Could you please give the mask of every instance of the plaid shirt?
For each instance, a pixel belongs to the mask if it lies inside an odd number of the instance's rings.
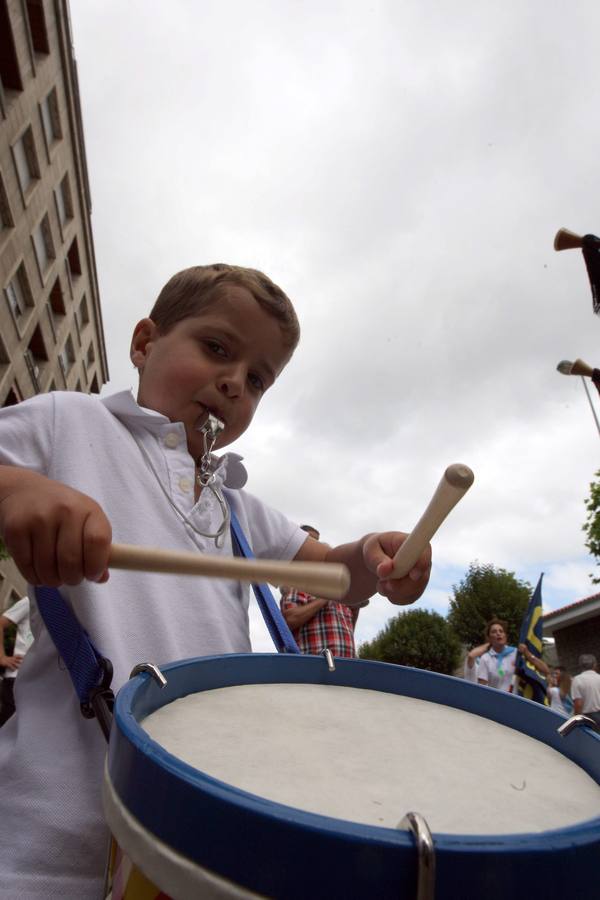
[[[355,657],[354,626],[358,610],[354,610],[346,605],[330,601],[322,608],[301,628],[292,633],[302,653],[318,654],[328,647],[333,655],[339,657]],[[297,590],[282,589],[280,604],[282,613],[293,608],[304,605],[318,598]]]

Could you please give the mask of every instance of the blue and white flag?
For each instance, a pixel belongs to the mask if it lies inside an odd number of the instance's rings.
[[[540,659],[542,658],[543,643],[542,636],[542,606],[541,587],[543,572],[530,600],[529,605],[521,626],[519,643],[526,645],[531,654]],[[547,692],[547,680],[535,667],[532,663],[525,660],[521,653],[518,653],[515,671],[517,678],[517,695],[548,705]]]

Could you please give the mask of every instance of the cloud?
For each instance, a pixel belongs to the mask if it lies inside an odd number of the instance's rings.
[[[587,3],[570,8],[512,1],[494,6],[463,0],[449,7],[412,2],[297,4],[223,2],[153,4],[104,2],[72,8],[93,200],[93,224],[113,390],[136,383],[128,358],[129,333],[173,271],[198,262],[233,261],[262,268],[284,287],[296,304],[304,332],[299,350],[235,449],[246,455],[252,491],[297,520],[313,520],[331,542],[347,541],[372,529],[413,527],[448,463],[460,461],[473,467],[477,481],[434,541],[432,586],[419,605],[443,611],[453,583],[474,559],[504,567],[533,582],[544,569],[546,602],[561,605],[594,590],[586,575],[594,568],[583,543],[584,500],[598,461],[598,435],[580,380],[554,371],[561,357],[600,361],[600,321],[592,315],[586,272],[579,252],[553,253],[552,236],[562,224],[582,233],[598,231],[597,186],[598,117],[593,115],[599,62],[594,37],[600,27],[600,7]],[[359,634],[370,634],[396,612],[380,597],[360,616]]]

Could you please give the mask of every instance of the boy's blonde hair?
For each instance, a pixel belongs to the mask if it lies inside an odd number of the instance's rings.
[[[258,270],[221,263],[201,266],[195,266],[181,271],[172,276],[162,289],[150,313],[150,317],[164,335],[181,320],[198,314],[224,297],[227,286],[233,285],[247,289],[261,307],[279,322],[286,347],[292,352],[298,344],[300,333],[300,326],[292,303],[284,292],[264,274]]]

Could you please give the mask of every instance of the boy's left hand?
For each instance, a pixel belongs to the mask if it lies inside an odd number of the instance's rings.
[[[404,605],[412,603],[421,596],[429,580],[431,568],[431,548],[429,544],[407,575],[401,578],[389,578],[393,568],[393,557],[409,535],[402,532],[385,532],[370,535],[363,544],[363,557],[366,568],[375,574],[378,580],[376,590],[396,605]]]

